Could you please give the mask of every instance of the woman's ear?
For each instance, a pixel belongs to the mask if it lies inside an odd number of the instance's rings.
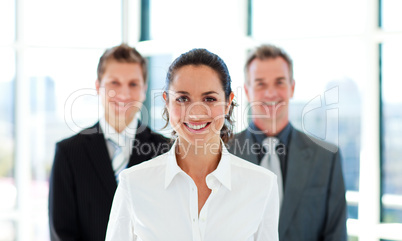
[[[165,90],[163,93],[163,98],[165,101],[166,103],[167,101],[167,94]]]
[[[231,105],[234,98],[234,94],[232,91],[229,96],[229,99],[228,104],[226,108],[226,115],[228,115],[230,110]]]

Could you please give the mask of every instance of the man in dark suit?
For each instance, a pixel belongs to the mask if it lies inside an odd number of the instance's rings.
[[[251,108],[252,120],[247,129],[237,134],[229,144],[229,151],[236,155],[253,163],[275,169],[273,163],[277,160],[277,170],[271,170],[277,174],[281,200],[281,208],[279,222],[279,241],[347,241],[346,222],[346,205],[344,181],[341,166],[341,157],[337,147],[307,135],[296,129],[290,124],[288,115],[289,100],[293,97],[295,82],[293,78],[292,61],[288,55],[281,49],[272,45],[262,45],[254,50],[250,55],[245,65],[246,81],[244,87]],[[263,148],[267,140],[278,142],[276,146],[270,150]]]
[[[113,198],[118,182],[118,175],[123,169],[150,159],[169,150],[168,139],[152,131],[138,120],[136,115],[140,109],[145,98],[147,87],[147,66],[146,61],[135,49],[123,44],[106,50],[100,59],[98,66],[98,74],[96,82],[96,88],[104,109],[104,114],[102,114],[98,123],[74,136],[57,143],[56,152],[50,179],[49,206],[50,235],[52,241],[100,241],[105,239],[106,231]]]

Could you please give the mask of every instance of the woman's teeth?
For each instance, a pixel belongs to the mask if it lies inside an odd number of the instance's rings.
[[[195,125],[187,123],[185,124],[192,129],[197,130],[201,129],[205,127],[206,127],[207,123],[198,125]]]

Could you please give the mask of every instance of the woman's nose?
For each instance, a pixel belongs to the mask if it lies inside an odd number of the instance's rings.
[[[188,107],[187,112],[190,118],[195,119],[200,119],[204,118],[209,115],[211,111],[208,106],[201,102],[195,102]]]

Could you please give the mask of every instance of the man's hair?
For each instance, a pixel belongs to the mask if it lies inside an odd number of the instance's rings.
[[[107,49],[100,58],[97,69],[97,77],[98,81],[101,81],[107,65],[109,61],[113,60],[122,63],[136,63],[140,64],[145,84],[147,81],[147,62],[145,58],[134,48],[124,43],[117,46]]]
[[[293,75],[293,62],[289,55],[282,49],[274,45],[266,44],[265,44],[258,47],[249,53],[245,66],[245,83],[248,84],[249,82],[248,77],[249,71],[249,67],[252,61],[256,59],[263,60],[270,59],[274,59],[279,57],[283,58],[288,65],[290,74],[290,80],[292,84],[294,82]]]

